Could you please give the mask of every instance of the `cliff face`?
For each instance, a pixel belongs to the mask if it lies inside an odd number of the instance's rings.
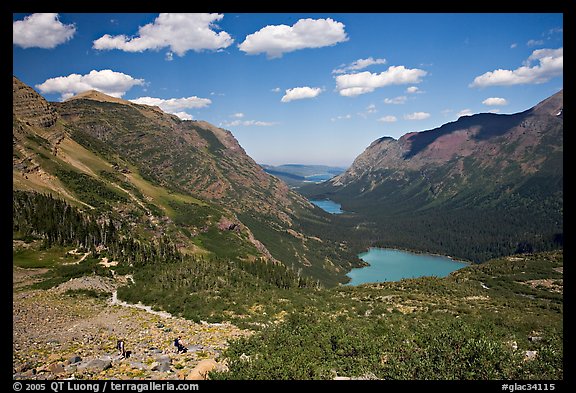
[[[231,133],[203,121],[183,121],[175,116],[162,112],[158,108],[117,99],[105,99],[103,93],[82,95],[55,105],[59,113],[73,131],[78,134],[97,139],[124,156],[128,157],[141,168],[145,176],[164,186],[204,199],[226,203],[230,210],[240,213],[247,210],[272,215],[288,225],[292,225],[291,215],[296,205],[304,209],[311,209],[311,205],[299,195],[289,190],[285,184],[266,174],[245,152]]]
[[[54,125],[58,117],[55,108],[51,105],[41,96],[31,88],[20,81],[13,76],[13,117],[17,118],[28,125],[33,126],[50,127]]]

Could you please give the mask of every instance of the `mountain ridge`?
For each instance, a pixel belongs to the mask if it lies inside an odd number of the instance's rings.
[[[508,115],[485,113],[461,117],[455,121],[430,130],[406,133],[398,139],[383,137],[373,141],[345,172],[319,185],[306,185],[299,190],[310,198],[330,198],[341,204],[343,210],[358,213],[354,225],[378,227],[367,246],[375,243],[447,254],[470,260],[479,261],[512,253],[524,243],[536,247],[553,247],[557,239],[562,237],[563,207],[563,89],[528,110]],[[462,252],[465,242],[478,237],[478,233],[465,226],[471,219],[484,238],[486,244],[470,246],[473,250]],[[428,230],[437,223],[442,223],[435,237]],[[391,225],[405,230],[403,236],[392,232]],[[452,245],[446,249],[446,236]],[[456,227],[461,233],[454,233]]]
[[[207,249],[217,253],[231,252],[238,257],[253,259],[262,258],[304,270],[304,274],[327,280],[332,284],[345,279],[344,272],[357,263],[350,252],[319,250],[306,244],[318,242],[317,230],[330,224],[330,220],[305,198],[289,189],[286,184],[267,174],[244,150],[229,130],[221,129],[204,121],[186,121],[153,107],[134,103],[89,90],[63,102],[49,103],[31,88],[24,85],[14,77],[14,89],[27,94],[14,95],[13,176],[15,188],[54,193],[69,201],[84,207],[113,209],[154,238],[167,230],[181,246],[189,251]],[[215,238],[230,237],[226,247],[216,247]],[[51,121],[26,124],[27,119],[35,119],[44,116]],[[220,227],[238,228],[224,236]],[[230,248],[236,243],[236,251]],[[45,116],[55,114],[53,119]]]

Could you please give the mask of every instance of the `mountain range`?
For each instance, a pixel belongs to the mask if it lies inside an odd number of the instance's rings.
[[[397,140],[389,137],[377,139],[359,155],[348,170],[322,184],[304,186],[298,191],[311,197],[329,198],[341,203],[344,210],[357,213],[359,225],[377,227],[372,242],[458,256],[469,260],[480,261],[521,250],[544,249],[561,245],[563,234],[563,90],[523,112],[507,115],[503,114],[483,113],[463,117],[434,129],[418,132],[409,132]]]
[[[481,114],[462,118],[437,129],[407,134],[398,140],[384,137],[372,143],[348,170],[323,183],[302,186],[297,193],[249,158],[230,132],[202,121],[184,121],[153,106],[141,105],[90,90],[63,102],[48,102],[33,89],[13,77],[13,313],[13,379],[55,380],[82,379],[334,379],[421,380],[438,379],[545,380],[560,388],[564,378],[563,335],[563,114],[562,91],[525,112],[511,115]],[[374,245],[446,254],[477,262],[443,278],[425,277],[347,287],[345,272],[362,264],[356,253]],[[303,195],[342,202],[343,214],[332,215],[309,203]],[[188,345],[188,353],[175,353],[173,339],[181,334]],[[118,355],[117,340],[125,340],[131,356]]]
[[[275,166],[271,165],[261,164],[264,170],[268,173],[279,178],[291,187],[299,187],[308,183],[320,183],[344,172],[346,168],[321,165],[288,164]]]
[[[183,252],[191,254],[210,254],[247,260],[265,260],[283,264],[329,284],[344,280],[344,272],[361,263],[342,243],[319,237],[323,228],[332,225],[328,217],[301,195],[290,190],[285,183],[268,174],[248,156],[230,132],[203,121],[184,121],[153,106],[136,104],[95,91],[87,91],[63,102],[48,102],[31,88],[13,77],[13,183],[15,189],[52,193],[84,209],[109,211],[124,221],[129,222],[140,235],[151,239],[167,233]]]

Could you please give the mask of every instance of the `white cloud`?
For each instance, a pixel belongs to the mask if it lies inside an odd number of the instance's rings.
[[[396,97],[391,99],[389,98],[385,98],[383,102],[387,104],[403,104],[406,102],[407,98],[406,96],[398,96]]]
[[[35,86],[44,94],[51,93],[61,93],[61,99],[65,99],[82,92],[89,90],[96,90],[114,97],[121,97],[133,86],[145,84],[143,79],[136,79],[129,75],[107,69],[99,71],[93,70],[88,74],[84,75],[76,74],[72,74],[62,77],[50,78],[43,83]]]
[[[305,99],[309,98],[313,98],[317,96],[322,92],[321,88],[314,87],[310,87],[304,86],[306,87],[298,87],[286,90],[285,95],[281,98],[281,102],[289,102],[295,100]]]
[[[494,71],[487,72],[475,78],[469,87],[481,87],[502,85],[535,84],[545,83],[554,77],[562,75],[563,71],[563,48],[557,49],[543,49],[535,50],[524,63],[524,65],[514,70],[510,70],[498,69]],[[539,63],[533,66],[530,65],[536,61]]]
[[[471,110],[467,108],[462,110],[457,113],[457,117],[468,116],[472,115],[473,114]]]
[[[266,53],[268,58],[277,58],[286,53],[301,49],[310,48],[317,48],[334,45],[348,40],[343,24],[332,19],[300,19],[293,26],[281,25],[269,25],[252,34],[248,35],[242,43],[238,46],[240,50],[250,55],[262,53]]]
[[[366,71],[358,73],[337,75],[336,80],[336,87],[341,96],[354,96],[371,92],[378,88],[390,85],[407,84],[417,83],[421,82],[421,78],[425,76],[427,72],[420,69],[408,69],[403,66],[391,66],[385,71],[377,74]]]
[[[481,102],[483,103],[482,104],[489,106],[498,106],[507,105],[508,103],[506,99],[498,97],[490,97]]]
[[[387,116],[382,117],[378,119],[377,120],[377,121],[382,122],[396,122],[397,120],[396,116],[391,115],[387,115]]]
[[[235,113],[231,115],[231,117],[239,119],[239,118],[243,118],[245,115],[243,113],[237,112],[239,113]]]
[[[421,92],[418,87],[414,86],[411,86],[406,89],[406,93],[410,94],[421,93]]]
[[[344,73],[348,71],[355,71],[363,69],[376,64],[385,64],[387,61],[383,58],[375,59],[371,57],[365,59],[359,59],[347,65],[341,65],[340,68],[333,70],[332,73],[336,74],[340,74]]]
[[[221,125],[219,126],[228,127],[249,126],[261,126],[259,127],[272,126],[277,124],[279,123],[273,122],[269,122],[253,120],[234,120],[230,122],[227,121],[219,124]]]
[[[26,17],[22,20],[13,22],[13,44],[25,48],[37,47],[47,49],[53,48],[69,40],[74,36],[76,29],[73,24],[65,25],[60,22],[57,13],[36,13]]]
[[[339,120],[348,120],[352,118],[353,117],[349,114],[345,114],[347,115],[341,115],[331,118],[332,123],[333,122]]]
[[[140,97],[129,101],[138,104],[142,104],[161,107],[160,108],[165,112],[177,115],[179,117],[184,120],[191,120],[192,116],[183,111],[186,109],[195,109],[204,108],[208,106],[213,102],[209,99],[196,97],[197,96],[178,98],[164,99],[152,97]]]
[[[138,33],[134,38],[123,35],[113,36],[106,34],[93,42],[93,48],[99,50],[107,50],[116,49],[128,52],[142,52],[146,50],[159,50],[168,46],[171,52],[183,57],[187,51],[217,50],[230,46],[234,41],[226,31],[217,32],[213,30],[219,28],[215,23],[223,18],[223,14],[209,13],[161,13],[153,22],[139,28]],[[171,60],[172,54],[167,56],[167,60]]]
[[[182,120],[193,120],[194,118],[193,116],[185,112],[173,112],[172,114],[176,115],[178,117]]]
[[[512,43],[510,46],[511,49],[513,49],[517,47],[517,43]]]
[[[377,112],[376,107],[374,104],[370,104],[366,109],[366,112],[365,113],[369,114]]]
[[[530,39],[532,40],[527,41],[526,45],[530,47],[533,46],[543,45],[544,43],[544,41],[542,40],[536,40]]]
[[[282,90],[278,87],[275,88],[271,89],[271,92],[278,93]]]
[[[369,115],[377,112],[376,105],[372,104],[370,104],[366,109],[366,110],[362,112],[358,112],[358,116],[359,115],[364,118],[367,118],[368,116]]]
[[[430,117],[430,113],[424,112],[415,112],[413,113],[412,113],[404,115],[404,119],[409,120],[422,120]]]

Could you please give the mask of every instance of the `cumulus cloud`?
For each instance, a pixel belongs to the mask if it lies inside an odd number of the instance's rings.
[[[368,67],[372,65],[379,64],[384,64],[388,61],[383,58],[375,59],[371,57],[365,59],[359,59],[347,65],[341,65],[340,68],[333,70],[332,73],[336,74],[340,74],[344,73],[348,71],[357,71]]]
[[[22,20],[13,22],[13,44],[25,48],[37,47],[47,49],[53,48],[71,39],[74,35],[76,31],[74,24],[65,25],[59,21],[58,13],[36,13],[26,17]]]
[[[109,50],[116,49],[128,52],[142,52],[146,50],[159,50],[166,47],[170,49],[167,59],[172,60],[172,52],[183,57],[187,51],[217,50],[230,46],[234,41],[226,31],[215,32],[218,27],[215,23],[223,18],[223,14],[209,13],[161,13],[154,21],[139,28],[138,33],[134,38],[123,35],[113,36],[106,34],[93,42],[93,48],[99,50]]]
[[[404,115],[404,119],[409,120],[422,120],[430,117],[430,113],[424,112],[415,112],[408,114]]]
[[[488,72],[476,77],[469,87],[481,87],[503,85],[534,84],[539,84],[547,82],[554,77],[562,75],[563,71],[563,47],[556,49],[543,49],[535,50],[528,58],[521,67],[514,70],[497,69],[497,70]],[[536,62],[538,64],[531,65]]]
[[[383,102],[387,104],[403,104],[406,102],[407,98],[406,96],[396,96],[398,97],[390,98],[385,98]]]
[[[377,120],[377,121],[382,122],[388,122],[388,123],[392,122],[396,122],[397,120],[396,116],[391,115],[387,115],[387,116],[382,117],[378,119]]]
[[[250,55],[262,53],[266,53],[268,58],[276,58],[280,57],[285,53],[307,48],[317,48],[334,45],[349,40],[345,31],[345,25],[330,18],[326,19],[300,19],[293,26],[281,25],[269,25],[252,34],[248,35],[242,43],[238,46],[240,50]]]
[[[138,85],[144,85],[144,79],[136,79],[129,75],[120,72],[116,72],[109,69],[99,71],[93,70],[88,74],[83,75],[77,74],[71,74],[67,76],[51,78],[42,83],[35,86],[42,94],[53,93],[60,93],[62,101],[76,94],[89,90],[96,90],[111,96],[120,98],[132,87]]]
[[[508,103],[506,99],[498,97],[490,97],[481,102],[484,103],[482,104],[489,106],[500,106],[507,105]]]
[[[457,117],[468,116],[472,115],[473,114],[471,110],[467,108],[462,110],[457,113]]]
[[[313,98],[317,96],[322,92],[322,88],[313,87],[309,87],[305,86],[306,87],[298,87],[286,90],[285,95],[281,98],[281,102],[288,102],[296,100],[304,99]]]
[[[207,107],[213,102],[209,99],[192,96],[190,97],[164,99],[152,97],[140,97],[136,99],[128,100],[137,104],[142,104],[161,107],[160,108],[165,112],[173,114],[184,120],[192,120],[193,116],[184,111],[187,109],[198,109]]]
[[[418,87],[414,86],[411,86],[406,89],[406,93],[411,94],[419,93],[421,92]]]
[[[239,118],[243,118],[245,115],[243,113],[239,112],[237,113],[235,113],[231,115],[231,117],[239,119]]]
[[[391,85],[421,83],[421,79],[428,73],[420,69],[408,69],[403,66],[390,66],[386,71],[379,73],[373,73],[366,71],[358,73],[337,75],[336,80],[336,87],[340,95],[345,96],[356,96],[362,94],[373,92],[377,88]]]
[[[171,114],[173,114],[180,118],[182,120],[193,120],[194,118],[193,116],[185,112],[175,112]]]
[[[278,87],[275,88],[271,89],[271,92],[278,93],[282,90]]]

